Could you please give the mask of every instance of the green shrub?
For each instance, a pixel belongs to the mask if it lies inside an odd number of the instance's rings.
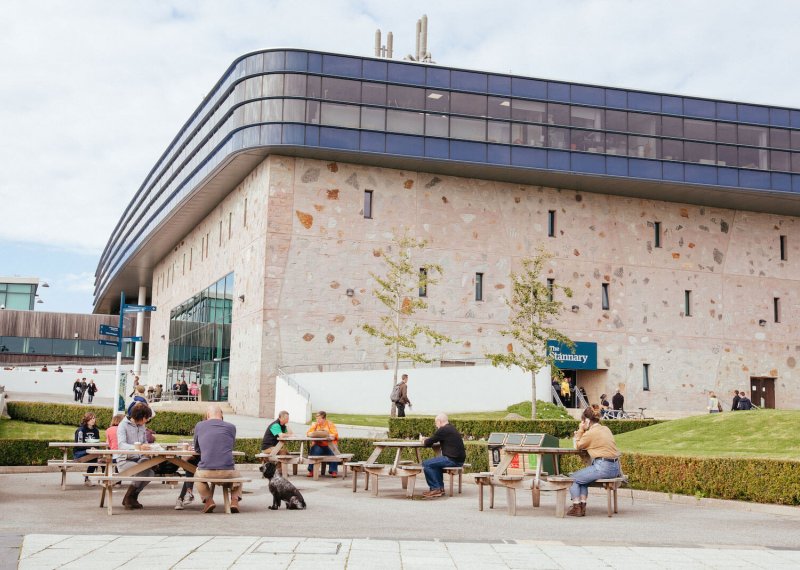
[[[566,420],[452,420],[451,422],[466,439],[485,439],[493,432],[530,433],[544,433],[552,435],[561,439],[570,438],[577,429],[579,421],[572,419]],[[434,418],[389,418],[389,437],[400,439],[416,439],[419,434],[430,435],[435,431]],[[660,423],[660,420],[610,420],[602,422],[615,434],[619,434]]]
[[[49,441],[29,439],[2,439],[0,442],[0,465],[5,466],[25,466],[46,465],[48,459],[58,459],[64,456],[61,449],[57,448],[49,448]]]
[[[107,428],[110,423],[112,413],[110,408],[65,404],[30,402],[8,402],[8,412],[12,419],[37,423],[67,425],[77,427],[86,412],[93,412],[97,419],[97,426],[101,429]],[[203,414],[183,412],[160,411],[147,426],[157,433],[181,435],[190,435],[196,424],[204,419]]]
[[[537,419],[571,419],[571,417],[565,409],[552,403],[537,400]],[[524,401],[507,407],[507,412],[519,414],[525,418],[530,418],[531,414],[531,401]]]

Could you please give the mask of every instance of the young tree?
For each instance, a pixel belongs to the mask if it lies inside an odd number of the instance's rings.
[[[568,297],[572,297],[572,290],[554,283],[550,286],[542,282],[541,276],[545,265],[554,256],[540,247],[535,256],[523,259],[521,273],[511,273],[512,291],[511,298],[505,300],[510,310],[508,328],[500,331],[501,335],[512,337],[519,346],[518,352],[514,350],[514,343],[509,343],[506,353],[486,354],[494,366],[517,366],[531,374],[531,387],[532,419],[536,419],[536,403],[537,399],[535,377],[537,372],[545,366],[550,366],[557,377],[562,376],[560,371],[555,365],[555,358],[548,350],[548,340],[555,340],[573,348],[574,344],[571,340],[552,326],[552,322],[556,319],[563,309],[563,304],[555,299],[556,291],[562,291]]]
[[[393,387],[397,384],[399,363],[401,359],[427,363],[433,361],[418,350],[417,337],[421,334],[436,346],[453,341],[449,337],[436,331],[429,326],[417,323],[414,319],[414,314],[429,307],[424,297],[420,297],[419,292],[427,290],[428,286],[436,284],[442,274],[441,265],[429,263],[418,264],[412,263],[412,251],[426,248],[427,242],[408,236],[407,229],[401,238],[395,235],[389,248],[379,250],[386,266],[386,273],[382,276],[370,273],[377,284],[372,293],[386,309],[386,313],[380,317],[378,325],[362,324],[361,328],[368,334],[381,340],[387,348],[387,354],[394,360]],[[396,416],[396,407],[393,401],[391,408],[391,417]]]

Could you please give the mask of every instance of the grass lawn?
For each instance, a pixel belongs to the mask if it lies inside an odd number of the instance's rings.
[[[708,414],[667,422],[615,436],[621,451],[678,456],[755,457],[800,460],[800,432],[797,428],[800,423],[800,411],[778,410],[756,410],[744,412],[727,412],[719,414]]]
[[[39,439],[53,441],[73,441],[76,427],[60,425],[31,423],[14,420],[2,420],[0,423],[0,439]],[[156,441],[165,442],[175,442],[187,439],[189,436],[171,435],[163,435],[157,434]],[[100,437],[101,441],[105,441],[105,431],[100,429]]]

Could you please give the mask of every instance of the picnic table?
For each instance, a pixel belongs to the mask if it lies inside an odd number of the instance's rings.
[[[294,474],[297,475],[297,466],[303,464],[311,464],[313,479],[319,479],[322,463],[343,463],[345,479],[348,472],[346,462],[353,457],[353,454],[342,454],[334,442],[332,436],[315,437],[299,434],[286,434],[278,437],[278,442],[268,454],[260,453],[254,457],[279,464],[282,476],[288,478],[288,465],[292,465]],[[328,442],[335,455],[328,456],[305,455],[305,444],[316,442]],[[300,453],[291,453],[284,450],[287,442],[300,442]]]
[[[168,444],[168,447],[160,446],[145,450],[90,450],[100,456],[145,456],[149,459],[130,466],[116,474],[113,473],[113,465],[110,459],[106,462],[106,470],[104,475],[97,478],[103,485],[99,507],[103,508],[107,496],[108,500],[107,510],[108,515],[112,515],[112,509],[113,487],[117,482],[128,481],[172,482],[177,483],[202,481],[212,485],[212,494],[214,485],[222,485],[226,513],[231,513],[229,492],[231,484],[248,482],[252,479],[240,478],[235,479],[183,477],[179,476],[141,476],[143,472],[154,468],[163,463],[171,463],[183,469],[188,473],[195,473],[198,467],[187,461],[198,453],[185,444]],[[245,456],[243,452],[233,450],[233,456]]]
[[[354,472],[353,492],[357,490],[357,472],[364,472],[367,479],[365,489],[369,488],[369,480],[371,476],[374,482],[373,493],[377,497],[379,489],[378,481],[380,476],[397,477],[401,479],[402,488],[406,490],[406,496],[412,499],[416,480],[416,476],[422,473],[421,449],[425,447],[422,441],[382,441],[373,443],[374,451],[364,463],[350,465]],[[381,453],[387,449],[396,449],[395,456],[392,464],[381,464],[376,462]],[[404,449],[410,449],[414,451],[416,462],[401,461],[401,454]]]
[[[101,467],[104,465],[97,460],[102,459],[101,455],[90,452],[94,449],[108,447],[107,442],[71,442],[50,442],[48,447],[57,447],[63,450],[63,458],[59,460],[48,460],[48,466],[57,466],[61,472],[61,489],[66,490],[66,475],[69,468],[79,467],[84,470],[87,467]],[[93,448],[87,449],[88,453],[80,458],[74,459],[69,459],[69,452],[77,448]]]

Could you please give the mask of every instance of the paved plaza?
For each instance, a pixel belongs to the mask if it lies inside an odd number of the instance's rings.
[[[20,568],[206,568],[480,568],[577,568],[800,567],[800,508],[686,498],[625,490],[620,493],[620,514],[607,518],[604,495],[592,494],[586,518],[554,518],[554,495],[543,494],[541,508],[534,510],[527,495],[519,493],[517,517],[507,516],[504,493],[498,493],[495,510],[477,511],[477,486],[466,482],[463,495],[431,501],[405,499],[398,480],[382,480],[379,498],[361,489],[353,495],[350,480],[292,478],[309,504],[306,511],[269,511],[266,484],[254,467],[245,465],[244,472],[255,480],[247,486],[240,514],[202,514],[197,502],[180,512],[173,509],[179,488],[153,483],[140,496],[144,511],[124,511],[119,504],[121,493],[115,493],[115,511],[110,518],[99,506],[100,489],[83,487],[79,474],[69,474],[67,491],[60,491],[58,473],[21,473],[0,475],[0,568],[13,568],[20,556]]]

